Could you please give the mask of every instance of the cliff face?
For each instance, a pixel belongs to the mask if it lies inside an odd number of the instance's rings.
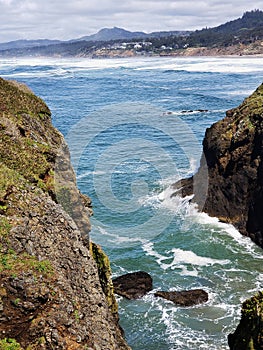
[[[179,181],[174,185],[175,193],[184,196],[194,194],[193,201],[197,203],[200,209],[212,216],[218,217],[221,221],[231,223],[243,234],[250,237],[254,242],[263,248],[263,84],[238,107],[227,112],[226,117],[207,129],[203,143],[203,153],[199,170],[193,177]],[[234,333],[229,336],[229,345],[231,350],[256,350],[263,349],[263,317],[262,298],[263,294],[259,292],[256,296],[244,302],[242,309],[242,315],[240,323]]]
[[[84,206],[88,201],[81,196],[76,186],[75,176],[71,166],[67,147],[61,134],[52,126],[48,107],[25,86],[0,79],[0,158],[1,162],[0,175],[0,347],[9,341],[19,343],[21,348],[40,349],[129,349],[118,325],[117,305],[112,292],[109,265],[102,251],[94,245],[91,253],[88,234],[90,229],[89,209]],[[103,280],[99,277],[103,270]]]
[[[254,242],[263,248],[263,133],[263,85],[262,85],[237,108],[231,110],[226,113],[226,117],[213,125],[207,129],[203,143],[203,153],[200,168],[198,172],[194,177],[181,181],[181,183],[175,184],[175,188],[179,189],[182,185],[182,194],[187,195],[193,192],[195,193],[194,201],[199,205],[200,209],[206,212],[210,215],[220,218],[223,222],[227,222],[231,223],[243,234],[250,237]]]
[[[263,348],[263,293],[261,292],[252,298],[245,301],[242,306],[242,315],[240,323],[234,333],[229,335],[228,339],[229,345],[231,350],[259,350]]]

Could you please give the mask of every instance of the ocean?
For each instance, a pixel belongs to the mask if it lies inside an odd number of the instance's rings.
[[[199,349],[216,350],[228,349],[227,335],[235,330],[240,318],[241,303],[263,287],[263,251],[240,234],[233,226],[221,223],[216,219],[198,211],[189,198],[171,197],[173,183],[197,171],[202,150],[202,141],[207,127],[224,117],[226,110],[236,107],[262,83],[263,73],[263,61],[261,57],[212,58],[183,58],[71,59],[51,59],[39,58],[0,59],[0,77],[24,82],[39,96],[45,100],[52,112],[53,123],[64,135],[69,145],[79,188],[93,199],[93,210],[91,239],[101,245],[110,258],[113,276],[141,270],[151,273],[154,290],[140,300],[130,301],[118,296],[120,320],[128,342],[133,350],[195,350]],[[208,303],[191,307],[178,307],[166,300],[154,297],[154,292],[158,290],[183,290],[201,288],[209,293]]]

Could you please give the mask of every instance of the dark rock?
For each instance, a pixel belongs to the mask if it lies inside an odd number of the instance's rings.
[[[183,114],[188,113],[192,113],[195,111],[191,110],[182,110],[181,113]]]
[[[243,234],[250,237],[259,246],[263,247],[263,84],[258,89],[237,108],[231,110],[226,112],[226,117],[213,125],[207,129],[203,143],[203,153],[199,170],[196,175],[188,179],[183,180],[174,185],[175,193],[183,196],[194,194],[194,202],[198,204],[199,209],[207,213],[211,216],[217,217],[223,222],[231,223]]]
[[[152,290],[152,280],[151,276],[147,273],[142,271],[137,271],[139,272],[130,273],[120,276],[114,279],[113,280],[113,284],[115,293],[125,297],[128,299],[137,299],[143,297],[148,292]]]
[[[172,292],[164,291],[159,291],[154,294],[157,297],[161,297],[170,301],[171,301],[177,305],[184,306],[191,306],[203,303],[208,301],[208,293],[201,289],[195,289],[191,290],[187,290],[176,292],[178,291],[170,291]]]
[[[263,293],[259,292],[257,295],[252,298],[247,300],[243,303],[242,310],[241,319],[236,331],[228,336],[228,342],[231,350],[258,350],[263,349]]]

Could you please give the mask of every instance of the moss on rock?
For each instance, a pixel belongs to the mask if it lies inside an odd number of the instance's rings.
[[[263,349],[263,292],[258,292],[255,296],[245,301],[242,306],[241,320],[236,330],[233,334],[230,334],[228,339],[230,348],[232,350],[258,350]]]
[[[15,339],[9,338],[5,338],[1,340],[0,341],[0,350],[22,350],[22,349],[19,343],[17,343]]]
[[[44,102],[33,94],[29,89],[26,89],[24,85],[9,81],[0,78],[0,137],[1,141],[0,146],[0,162],[12,171],[22,176],[29,182],[38,186],[43,190],[52,192],[54,188],[54,159],[56,155],[54,151],[62,141],[62,136],[52,125],[50,115],[50,111]]]
[[[82,197],[76,185],[76,178],[70,162],[70,154],[63,136],[52,126],[49,109],[43,101],[37,97],[23,84],[7,81],[0,78],[0,297],[0,349],[94,349],[125,350],[129,349],[118,324],[116,300],[110,297],[111,285],[109,262],[105,254],[98,248],[94,249],[98,265],[94,261],[89,249],[90,213],[90,201]]]
[[[106,297],[109,306],[112,313],[117,316],[118,314],[118,307],[114,294],[114,289],[111,277],[111,271],[110,262],[108,257],[104,252],[101,247],[93,242],[90,242],[90,247],[91,253],[97,265],[99,277],[102,289]]]

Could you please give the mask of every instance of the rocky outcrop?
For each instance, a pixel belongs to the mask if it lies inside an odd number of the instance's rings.
[[[208,301],[208,293],[201,289],[192,289],[194,290],[174,291],[159,291],[155,293],[155,297],[160,297],[168,300],[179,306],[183,306],[185,307],[197,305]]]
[[[252,298],[247,300],[243,303],[242,310],[241,320],[235,332],[229,335],[228,340],[229,345],[231,350],[258,350],[263,349],[263,293],[261,292]]]
[[[51,124],[50,111],[43,101],[35,96],[29,89],[22,85],[0,79],[0,158],[1,162],[0,173],[0,345],[15,344],[16,347],[35,349],[129,349],[118,325],[117,306],[111,287],[109,263],[100,248],[90,248],[89,237],[90,225],[89,221],[90,207],[89,200],[82,197],[77,189],[75,175],[71,167],[68,149],[62,136]]]
[[[257,244],[263,248],[263,84],[238,107],[228,111],[225,118],[214,124],[207,129],[203,143],[203,153],[199,170],[193,177],[179,181],[174,186],[174,195],[188,196],[194,194],[193,200],[198,206],[200,210],[204,211],[210,215],[218,217],[221,221],[233,224],[242,234],[248,236]],[[262,305],[262,292],[247,301],[243,304],[241,321],[235,333],[229,336],[229,345],[232,350],[258,350],[263,348],[262,323],[263,314]]]
[[[248,236],[259,246],[263,247],[263,84],[259,88],[238,107],[228,111],[225,118],[214,124],[207,129],[203,143],[203,153],[200,168],[197,174],[192,178],[184,180],[174,185],[175,190],[175,194],[181,193],[184,196],[194,193],[194,197],[193,201],[199,205],[199,209],[207,213],[211,216],[215,216],[224,222],[231,223],[244,235]]]
[[[126,274],[113,279],[114,292],[131,300],[132,299],[137,299],[141,298],[148,293],[148,292],[152,290],[152,277],[147,273],[143,271],[136,271],[138,272],[128,273]]]

